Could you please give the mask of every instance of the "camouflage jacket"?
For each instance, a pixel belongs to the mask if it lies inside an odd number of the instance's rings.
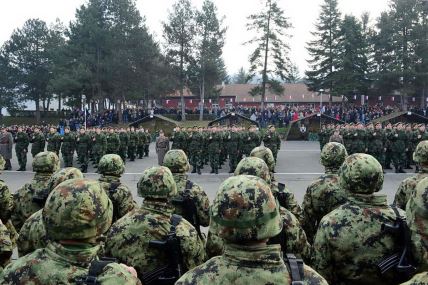
[[[31,253],[37,249],[46,247],[48,241],[45,228],[42,217],[42,209],[41,209],[30,216],[25,222],[21,228],[18,239],[17,243],[19,256],[23,256],[27,254]]]
[[[285,245],[286,247],[285,252],[289,253],[293,253],[297,255],[302,257],[306,262],[310,262],[311,256],[311,247],[307,240],[305,232],[303,231],[297,218],[288,210],[282,207],[281,206],[280,212],[283,222],[284,227],[283,231],[285,234]],[[216,227],[210,226],[207,240],[206,245],[206,249],[208,257],[212,257],[222,255],[223,253],[225,241],[217,235]]]
[[[224,255],[213,258],[183,275],[176,283],[176,285],[193,284],[207,285],[224,284],[244,285],[253,284],[291,284],[292,279],[286,265],[282,259],[280,245],[237,246],[239,245],[226,244]],[[328,284],[321,276],[308,266],[304,266],[305,281],[302,284]]]
[[[34,134],[33,135],[30,140],[30,141],[32,144],[32,150],[31,148],[32,153],[45,151],[44,150],[45,146],[45,138],[43,134],[40,133]]]
[[[181,196],[186,190],[190,190],[190,196],[196,200],[196,204],[197,212],[199,219],[200,225],[206,227],[209,225],[210,218],[209,213],[209,200],[207,195],[203,189],[198,185],[196,183],[192,183],[192,189],[185,189],[188,180],[186,174],[173,174],[175,182],[176,182],[177,186],[178,193],[177,198],[181,197]],[[175,213],[182,216],[183,211],[181,206],[175,204]]]
[[[388,206],[385,195],[351,194],[346,204],[340,206],[325,216],[321,221],[314,241],[314,268],[332,284],[375,284],[379,285],[394,284],[390,276],[380,276],[377,269],[377,265],[382,259],[395,253],[394,236],[381,232],[381,224],[394,224],[396,216],[392,208]],[[399,211],[404,217],[404,212]]]
[[[281,145],[281,140],[277,132],[266,132],[268,133],[264,134],[263,139],[264,146],[272,150],[272,151],[277,150],[279,150]]]
[[[59,133],[55,133],[53,134],[49,133],[46,137],[47,145],[47,151],[57,152],[58,153],[61,147],[62,138],[60,134]]]
[[[3,224],[1,220],[0,221],[0,254],[2,257],[0,260],[0,273],[1,275],[2,268],[9,262],[9,258],[6,258],[8,255],[11,256],[13,251],[13,246],[10,237],[8,228]]]
[[[106,135],[107,152],[110,153],[116,153],[118,150],[120,146],[120,139],[118,134],[116,133],[110,133]]]
[[[272,179],[271,188],[271,190],[274,195],[278,200],[281,206],[292,212],[297,218],[300,222],[302,219],[302,210],[293,193],[283,184],[278,182],[274,179]]]
[[[402,285],[427,285],[428,283],[428,272],[424,272],[419,274],[418,274],[414,276],[413,277],[412,279],[406,282],[401,284]]]
[[[76,147],[76,139],[75,134],[71,133],[65,133],[61,139],[62,141],[61,151],[62,153],[67,154],[73,153]]]
[[[113,176],[102,175],[99,180],[101,187],[105,190],[113,204],[113,222],[119,219],[129,212],[135,209],[137,206],[136,202],[133,199],[132,194],[128,187],[125,184],[121,183],[120,178]]]
[[[331,171],[327,170],[326,173],[311,183],[308,187],[302,204],[303,212],[302,226],[307,236],[310,243],[312,244],[319,224],[322,218],[327,214],[339,206],[345,203],[348,195],[341,188],[339,184],[339,178],[335,171]]]
[[[26,184],[22,187],[15,193],[14,198],[15,207],[11,219],[14,226],[19,231],[26,219],[30,217],[34,213],[42,208],[44,206],[33,202],[33,198],[47,190],[49,180],[52,175],[51,173],[36,173],[32,181]]]
[[[65,246],[51,241],[46,248],[36,250],[33,253],[20,258],[6,267],[0,277],[0,284],[41,284],[47,285],[66,284],[76,284],[77,281],[85,277],[88,273],[88,269],[92,261],[97,259],[97,253],[100,247],[96,246],[83,245]],[[124,267],[116,263],[109,263],[97,278],[98,284],[142,284],[139,280],[131,275]],[[17,279],[23,282],[17,283]]]
[[[394,201],[394,205],[404,210],[406,209],[406,205],[410,197],[414,191],[416,187],[417,184],[423,179],[427,177],[428,177],[428,169],[422,169],[422,172],[415,175],[407,178],[401,182],[395,195]]]
[[[8,221],[12,213],[14,206],[13,197],[8,187],[3,180],[0,179],[0,219],[3,221]]]
[[[166,203],[145,200],[141,208],[129,213],[112,225],[107,235],[107,240],[105,246],[106,255],[116,258],[121,262],[135,267],[140,277],[145,272],[167,265],[169,258],[168,253],[149,247],[149,242],[153,240],[164,240],[170,231],[171,224],[170,221],[173,208]],[[180,241],[181,249],[184,263],[188,270],[206,261],[206,256],[203,243],[199,238],[195,228],[183,218],[176,228],[176,234]]]
[[[27,149],[29,145],[30,139],[27,133],[23,132],[19,132],[16,134],[15,141],[16,145],[16,149]]]

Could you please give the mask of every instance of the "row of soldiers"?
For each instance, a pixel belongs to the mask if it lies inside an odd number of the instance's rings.
[[[263,135],[254,124],[245,129],[243,126],[231,125],[233,126],[212,126],[205,128],[196,126],[192,128],[184,128],[176,127],[170,139],[173,143],[171,149],[181,149],[188,155],[190,163],[193,168],[191,172],[201,174],[201,170],[205,165],[209,164],[211,168],[211,173],[218,174],[218,170],[223,166],[227,159],[229,159],[229,173],[233,173],[239,161],[245,156],[249,156],[251,150],[258,146],[262,143],[272,151],[276,161],[281,145],[281,140],[273,125],[269,126]]]
[[[12,201],[6,184],[1,183],[1,221],[6,221],[19,231],[18,250],[21,257],[7,266],[0,274],[0,284],[138,284],[194,284],[398,284],[412,278],[407,284],[426,284],[428,280],[427,268],[428,180],[428,141],[423,141],[417,147],[414,154],[415,161],[420,167],[420,174],[403,181],[397,194],[394,207],[388,206],[385,195],[376,193],[382,189],[384,177],[380,163],[371,155],[359,153],[348,156],[345,146],[335,142],[327,143],[321,153],[321,162],[326,172],[309,185],[301,208],[288,188],[277,181],[274,174],[275,160],[271,151],[265,147],[257,147],[238,163],[233,176],[222,183],[211,206],[203,189],[187,177],[190,167],[187,156],[182,150],[171,150],[165,155],[164,166],[146,169],[137,183],[138,194],[144,199],[140,208],[135,204],[128,189],[119,179],[125,167],[120,156],[111,154],[103,156],[99,165],[101,176],[98,182],[84,178],[79,169],[71,168],[59,170],[59,160],[54,152],[38,153],[33,162],[35,179],[18,190]],[[2,235],[0,253],[5,264],[12,253],[13,242]],[[400,229],[406,215],[409,239],[400,240],[393,231],[384,231],[383,228]],[[383,263],[398,255],[398,262],[384,269]],[[198,227],[210,225],[206,240]],[[104,254],[111,259],[97,259],[98,254]],[[0,231],[9,232],[0,224]]]
[[[379,123],[370,123],[366,126],[361,123],[357,124],[334,125],[334,124],[323,125],[320,131],[319,136],[320,145],[321,149],[328,142],[338,142],[344,144],[350,154],[357,153],[368,153],[374,156],[382,165],[386,169],[391,169],[391,163],[393,164],[396,173],[405,173],[404,169],[412,169],[413,164],[418,172],[418,167],[414,162],[412,156],[417,144],[422,141],[428,139],[428,135],[425,124],[405,124],[400,122],[395,124],[389,123],[385,124]]]
[[[15,144],[15,151],[20,168],[17,171],[25,171],[27,162],[27,154],[30,142],[31,144],[31,151],[33,158],[39,153],[45,150],[55,152],[58,156],[61,152],[65,167],[72,167],[75,152],[77,152],[78,162],[83,172],[87,171],[88,166],[90,159],[96,168],[100,159],[105,154],[119,154],[125,162],[127,158],[133,162],[137,157],[141,159],[145,156],[149,156],[149,148],[152,138],[148,129],[144,130],[143,128],[135,129],[133,126],[127,129],[123,128],[115,128],[111,127],[102,129],[98,127],[92,128],[86,130],[82,128],[77,132],[71,132],[69,127],[65,127],[63,136],[60,134],[55,127],[51,127],[48,133],[44,134],[38,126],[35,126],[30,133],[22,127],[18,127],[13,137]],[[6,167],[7,171],[10,168]]]

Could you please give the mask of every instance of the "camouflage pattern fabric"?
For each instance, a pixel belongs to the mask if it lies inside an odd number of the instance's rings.
[[[386,195],[376,195],[372,194],[381,189],[383,181],[382,167],[374,157],[364,154],[355,154],[346,158],[340,170],[340,184],[351,193],[347,203],[340,206],[325,216],[321,221],[315,237],[314,248],[314,268],[332,284],[394,284],[393,280],[394,276],[382,275],[378,274],[376,265],[384,258],[393,254],[396,248],[394,236],[386,234],[381,231],[381,225],[385,223],[393,224],[396,218],[394,211],[387,203]],[[401,215],[405,214],[400,210]]]
[[[402,285],[427,285],[428,283],[428,272],[424,272],[416,275],[410,280],[406,282],[401,284]]]
[[[189,171],[190,167],[186,153],[183,150],[179,149],[173,149],[168,151],[165,155],[163,163],[163,166],[168,167],[172,173],[179,173],[181,174],[186,173]]]
[[[119,155],[115,154],[105,154],[100,160],[98,164],[98,173],[102,174],[103,175],[109,175],[119,177],[124,173],[125,169],[125,165],[122,159]]]
[[[149,168],[144,171],[142,176],[137,184],[138,193],[141,197],[146,198],[163,199],[172,197],[177,195],[177,187],[172,174],[170,170],[167,167],[162,166],[158,167],[153,167]]]
[[[93,260],[97,259],[97,254],[101,246],[75,245],[62,245],[55,242],[50,242],[46,248],[36,250],[35,252],[20,258],[6,267],[0,277],[0,284],[8,285],[23,284],[44,284],[48,285],[65,284],[75,284],[87,275],[90,264]],[[101,274],[97,277],[98,284],[127,284],[131,285],[136,284],[142,284],[139,280],[131,275],[124,267],[116,263],[111,263],[105,267]],[[18,284],[16,280],[20,280]]]
[[[265,161],[265,162],[269,168],[270,172],[274,172],[276,163],[273,155],[271,150],[269,148],[262,146],[260,146],[255,148],[251,151],[250,156],[255,157],[257,157]]]
[[[37,154],[34,158],[32,164],[33,170],[34,172],[43,173],[53,173],[59,170],[60,168],[60,162],[59,158],[56,153],[48,151],[44,152],[42,152]]]
[[[14,248],[11,240],[8,228],[3,224],[1,220],[0,221],[0,274],[1,274],[3,267],[9,262],[11,255],[12,257],[13,248]]]

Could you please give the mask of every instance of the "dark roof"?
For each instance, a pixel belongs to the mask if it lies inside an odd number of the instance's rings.
[[[213,120],[214,121],[209,122],[208,126],[211,126],[222,121],[235,117],[235,118],[239,118],[245,121],[247,121],[259,127],[259,123],[256,121],[254,121],[247,117],[239,114],[237,113],[230,113],[226,115],[217,119]]]
[[[374,120],[373,119],[373,123],[379,122],[382,123],[391,121],[395,123],[396,122],[400,121],[420,123],[428,123],[428,118],[413,112],[402,111],[398,112],[395,112],[381,117]]]
[[[324,114],[315,113],[310,115],[309,115],[299,119],[291,122],[290,127],[289,127],[285,137],[288,139],[290,134],[290,132],[292,132],[291,139],[296,139],[294,138],[295,134],[295,130],[294,129],[298,122],[306,120],[320,120],[327,121],[336,123],[340,124],[344,124],[345,122],[341,120],[339,120],[335,118]],[[321,123],[320,125],[318,122],[314,125],[312,122],[308,127],[309,127],[308,131],[317,132],[318,132],[320,128]]]
[[[169,118],[165,117],[161,115],[150,115],[135,121],[129,124],[130,128],[132,126],[137,126],[142,123],[152,120],[157,118],[168,122],[172,124],[178,125],[178,122]]]

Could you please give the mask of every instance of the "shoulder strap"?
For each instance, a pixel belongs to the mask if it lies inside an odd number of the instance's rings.
[[[117,189],[121,184],[120,182],[112,182],[110,183],[109,194],[111,195],[115,194]]]
[[[188,180],[186,181],[185,190],[191,190],[192,189],[194,184],[193,183],[192,181]]]
[[[293,254],[288,253],[286,256],[287,263],[289,267],[292,280],[292,285],[303,285],[304,283],[304,264],[302,259],[297,259],[295,255]]]

